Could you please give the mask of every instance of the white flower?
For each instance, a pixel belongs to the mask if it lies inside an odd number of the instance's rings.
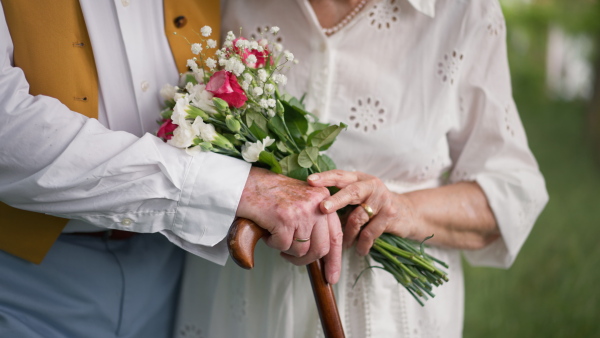
[[[280,52],[284,49],[283,48],[282,44],[278,43],[275,43],[274,46],[275,51]]]
[[[251,41],[249,45],[249,47],[251,50],[255,50],[258,49],[259,46],[257,41]]]
[[[191,45],[191,50],[193,54],[198,55],[202,50],[202,48],[201,44],[197,43],[195,43]]]
[[[191,59],[188,59],[186,64],[188,68],[190,68],[193,72],[198,70],[199,69],[197,64],[195,60]]]
[[[181,126],[185,126],[187,122],[185,117],[188,115],[187,110],[190,101],[189,99],[189,95],[185,94],[176,99],[176,103],[173,109],[173,113],[171,117],[173,123]]]
[[[244,81],[248,82],[252,82],[253,78],[252,75],[248,73],[244,73],[243,75],[244,79]]]
[[[260,107],[263,107],[261,108],[267,109],[269,106],[267,100],[263,99],[261,99],[258,103]]]
[[[274,117],[276,113],[275,112],[274,110],[270,109],[268,110],[267,111],[267,115],[272,118],[273,117]]]
[[[203,122],[203,120],[199,117],[197,117],[192,125],[192,127],[194,131],[198,135],[199,135],[201,139],[207,142],[212,142],[215,138],[217,135],[215,128],[212,124],[208,124]]]
[[[235,36],[233,32],[231,31],[230,30],[227,34],[226,39],[228,41],[233,41],[235,38]]]
[[[226,40],[223,44],[223,45],[225,48],[232,47],[233,45],[232,41],[228,40]]]
[[[261,152],[265,150],[265,148],[271,145],[275,140],[267,136],[266,138],[261,141],[257,141],[256,143],[246,142],[242,147],[242,156],[244,160],[251,163],[256,162],[259,158]]]
[[[246,58],[246,63],[249,65],[255,65],[257,61],[257,59],[255,55],[252,54],[250,55]]]
[[[267,72],[263,69],[259,69],[258,72],[258,76],[260,81],[264,82],[266,81],[268,76]]]
[[[263,47],[263,48],[267,46],[268,44],[268,40],[266,39],[262,39],[258,41],[259,45]]]
[[[267,102],[268,106],[271,107],[275,107],[276,105],[276,100],[274,99],[268,99]]]
[[[206,37],[210,36],[212,32],[212,28],[209,26],[205,26],[201,28],[200,31],[202,35],[202,36]]]
[[[211,70],[214,70],[215,67],[216,69],[217,63],[214,59],[209,57],[205,62],[206,66]]]
[[[215,54],[217,57],[220,57],[224,55],[226,53],[224,52],[223,51],[219,49],[219,50],[216,51]]]
[[[173,86],[169,84],[166,84],[161,88],[160,93],[161,97],[166,100],[170,100],[174,98],[174,97],[177,92],[177,87]]]
[[[188,82],[185,87],[186,91],[189,93],[191,93],[193,90],[194,84],[192,82]]]
[[[294,59],[294,55],[290,52],[288,51],[284,51],[284,57],[285,57],[287,61],[293,61]]]
[[[218,62],[220,66],[224,66],[226,65],[228,60],[225,58],[220,58]]]
[[[242,49],[246,48],[247,42],[247,40],[238,39],[240,40],[236,41],[235,46],[238,48]]]
[[[244,91],[248,91],[250,84],[249,82],[244,81],[241,85],[244,90]]]
[[[280,84],[283,86],[285,86],[287,82],[287,78],[285,75],[281,74],[277,74],[273,76],[273,81],[278,84]]]
[[[244,72],[245,68],[244,64],[239,60],[236,58],[232,58],[228,60],[227,60],[225,64],[225,70],[229,71],[233,73],[237,76],[239,76]]]
[[[173,137],[167,141],[167,143],[178,148],[184,149],[189,147],[193,145],[193,141],[196,136],[193,131],[191,127],[187,128],[181,125],[173,131]]]
[[[259,52],[263,52],[264,50],[265,49],[261,46],[258,46],[256,50]]]
[[[188,96],[188,94],[186,93],[177,93],[174,95],[174,99],[176,102],[182,98],[187,98]],[[179,87],[175,87],[175,88],[180,89]]]
[[[272,29],[270,30],[272,34],[277,34],[279,31],[280,30],[278,26],[274,26],[270,28]]]
[[[208,39],[207,42],[207,48],[216,48],[217,44],[216,40],[210,39]]]
[[[213,114],[217,112],[215,106],[213,100],[212,102],[213,94],[205,90],[206,86],[203,84],[196,84],[191,90],[187,90],[190,92],[190,98],[193,105],[210,114]]]
[[[275,90],[275,86],[273,84],[269,83],[265,85],[264,89],[267,94],[273,94]]]
[[[255,96],[259,96],[263,94],[263,89],[260,87],[254,87],[253,89],[253,93]]]

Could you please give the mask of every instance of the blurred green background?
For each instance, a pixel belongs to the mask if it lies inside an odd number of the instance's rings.
[[[501,0],[506,22],[507,40],[515,100],[528,136],[530,146],[546,179],[550,201],[539,218],[514,265],[508,270],[465,266],[466,286],[466,305],[464,337],[600,337],[600,287],[595,282],[600,279],[600,119],[600,2],[593,0]]]

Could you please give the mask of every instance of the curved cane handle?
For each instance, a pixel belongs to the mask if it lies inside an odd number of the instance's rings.
[[[326,338],[344,338],[345,336],[339,314],[333,290],[330,284],[326,281],[321,262],[322,261],[318,260],[306,266],[309,276],[323,330]],[[252,269],[254,266],[254,250],[257,243],[261,238],[269,234],[268,231],[260,227],[252,221],[242,218],[236,218],[231,227],[228,234],[228,246],[230,254],[234,262],[244,269]]]
[[[269,234],[267,230],[260,227],[254,222],[244,218],[236,218],[232,224],[229,231],[227,240],[229,252],[231,257],[236,264],[245,269],[252,269],[254,266],[254,250],[257,243],[261,238]]]

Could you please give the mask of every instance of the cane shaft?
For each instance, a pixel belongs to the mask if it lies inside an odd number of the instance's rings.
[[[321,261],[318,260],[307,265],[307,269],[311,283],[319,315],[326,338],[343,338],[345,337],[333,291],[331,285],[326,281]],[[251,270],[254,266],[254,249],[259,239],[269,234],[268,231],[260,227],[255,223],[247,219],[238,218],[233,222],[228,235],[228,246],[231,257],[240,267]]]

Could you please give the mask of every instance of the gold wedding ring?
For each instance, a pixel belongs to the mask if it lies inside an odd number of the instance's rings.
[[[307,242],[311,239],[309,238],[294,238],[295,241],[303,243],[303,242]]]
[[[361,203],[360,205],[364,210],[367,214],[369,218],[370,221],[374,215],[373,209],[368,205],[365,203]]]

